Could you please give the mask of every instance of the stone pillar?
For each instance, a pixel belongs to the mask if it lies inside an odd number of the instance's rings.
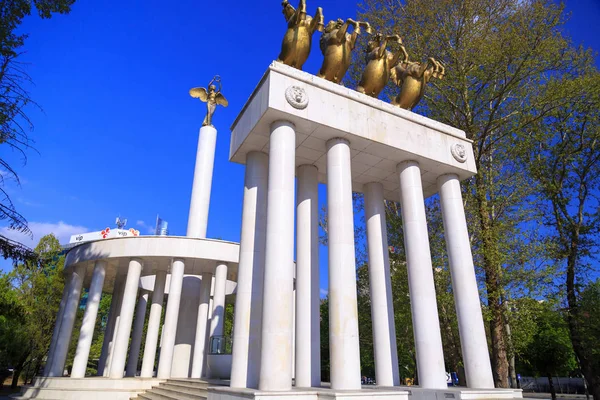
[[[240,255],[235,303],[233,338],[233,350],[231,370],[231,387],[238,388],[250,388],[257,389],[260,367],[260,344],[262,313],[262,295],[265,260],[265,248],[267,213],[267,181],[269,173],[269,157],[264,153],[253,151],[246,156],[246,175],[244,187],[244,203],[242,211],[242,230],[240,244]]]
[[[119,275],[118,269],[115,275],[115,280],[113,284],[113,291],[111,296],[110,309],[108,313],[108,321],[104,330],[104,340],[102,343],[102,351],[100,354],[100,358],[98,361],[98,376],[108,376],[108,370],[116,323],[117,323],[117,316],[121,311],[121,305],[119,300],[123,291],[123,284],[124,279]]]
[[[479,295],[463,204],[460,183],[456,174],[446,174],[437,179],[444,226],[444,234],[446,242],[459,329],[462,352],[465,369],[467,384],[468,388],[494,388],[494,384],[481,308]]]
[[[109,341],[108,343],[106,360],[104,366],[103,376],[108,377],[110,369],[115,341],[120,319],[120,315],[123,297],[123,293],[125,286],[126,276],[124,276],[117,271],[118,287],[115,286],[113,293],[112,302],[114,305],[114,316],[112,320],[112,325],[109,332],[105,333],[108,337]]]
[[[394,316],[394,312],[387,236],[386,217],[383,194],[383,187],[381,183],[369,183],[364,186],[365,217],[366,223],[368,247],[370,293],[376,380],[378,386],[396,386],[400,384]]]
[[[400,195],[409,285],[417,365],[420,387],[428,389],[442,389],[447,387],[442,344],[439,321],[426,218],[420,169],[419,164],[414,161],[408,161],[398,164],[397,169],[400,181]]]
[[[327,142],[327,191],[329,264],[329,331],[331,388],[335,390],[356,390],[361,388],[361,382],[358,325],[355,252],[350,154],[349,141],[335,137]]]
[[[69,291],[69,286],[68,281],[64,286],[62,296],[54,326],[53,333],[46,362],[43,373],[43,376],[47,377],[49,375],[57,341],[59,336],[62,318],[64,314],[64,310],[68,299]]]
[[[165,288],[167,271],[156,271],[154,286],[146,336],[146,340],[144,350],[144,354],[142,362],[142,367],[140,376],[143,378],[151,378],[153,374],[158,341]]]
[[[224,331],[225,303],[225,296],[227,277],[227,265],[223,263],[218,263],[216,267],[215,278],[215,285],[213,297],[213,310],[210,327],[210,337],[217,336],[222,336]]]
[[[202,274],[202,279],[200,289],[200,299],[198,309],[193,357],[192,364],[191,378],[200,379],[206,372],[204,369],[204,361],[206,356],[207,344],[206,340],[208,321],[208,312],[211,290],[212,274],[206,272]]]
[[[171,270],[171,276],[168,300],[166,309],[161,349],[157,374],[158,379],[166,379],[170,377],[177,326],[179,314],[179,310],[185,266],[183,259],[175,258],[173,262]]]
[[[97,315],[102,293],[106,271],[106,261],[100,260],[95,262],[95,265],[89,290],[87,304],[81,327],[71,374],[71,378],[84,378],[86,371]]]
[[[49,372],[49,376],[55,377],[59,377],[63,375],[64,368],[72,333],[74,323],[80,299],[83,282],[86,270],[84,265],[79,265],[73,268],[69,282],[69,293],[61,322],[60,332],[58,338],[52,365]]]
[[[131,338],[130,349],[126,367],[126,377],[136,377],[137,369],[141,347],[147,304],[149,296],[148,292],[140,293],[135,312],[135,316]]]
[[[262,311],[262,297],[264,273],[267,205],[268,157],[265,153],[257,152],[251,152],[247,154],[246,165],[239,262],[234,318],[232,364],[230,386],[234,388],[258,388],[259,379]]]
[[[288,121],[276,121],[271,126],[267,200],[266,250],[264,276],[261,352],[261,363],[259,383],[259,389],[267,391],[290,390],[292,382],[292,306],[294,255],[294,224],[295,126]]]
[[[295,350],[295,387],[320,387],[320,306],[319,273],[318,211],[318,168],[312,165],[301,165],[297,171],[297,234],[296,293]]]
[[[184,276],[180,303],[178,323],[173,354],[173,360],[171,370],[171,378],[188,378],[191,374],[196,328],[196,322],[198,317],[201,281],[200,277],[191,275],[189,276]]]
[[[123,294],[123,301],[121,306],[120,319],[113,349],[113,353],[109,373],[109,377],[113,379],[119,379],[123,378],[128,347],[136,301],[140,278],[143,266],[143,260],[136,258],[132,258],[129,262],[126,282]]]
[[[188,221],[187,236],[190,237],[202,238],[206,237],[212,180],[217,133],[216,129],[212,126],[203,126],[200,130],[197,150],[193,184]]]

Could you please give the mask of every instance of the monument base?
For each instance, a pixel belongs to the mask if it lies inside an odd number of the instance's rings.
[[[112,379],[104,377],[70,378],[71,377],[39,377],[34,380],[33,385],[24,386],[19,395],[10,397],[13,399],[53,399],[76,400],[86,399],[87,400],[128,400],[148,390],[164,381],[164,380],[149,378],[134,378]]]
[[[410,395],[410,400],[487,400],[522,399],[522,391],[518,389],[475,389],[450,387],[445,389],[424,389],[412,386],[388,387],[366,386],[360,390],[338,391],[327,388],[294,388],[289,391],[262,391],[254,389],[247,389],[224,387],[208,387],[208,400],[294,400],[352,400],[363,399],[386,400],[408,400]]]

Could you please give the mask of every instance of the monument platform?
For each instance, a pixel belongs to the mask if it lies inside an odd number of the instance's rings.
[[[263,334],[260,361],[242,359],[242,365],[260,366],[260,379],[251,384],[238,383],[234,388],[209,388],[209,400],[257,399],[366,399],[461,400],[522,398],[521,391],[494,389],[459,182],[477,173],[472,144],[463,131],[280,63],[275,62],[270,65],[231,127],[230,161],[247,165],[247,189],[267,193],[268,205],[261,213],[266,216],[266,228],[252,225],[247,237],[266,237],[262,314]],[[422,387],[393,386],[393,369],[399,367],[391,355],[396,345],[375,353],[376,373],[387,379],[388,383],[378,377],[381,387],[361,387],[356,301],[352,192],[364,192],[368,223],[369,269],[381,271],[373,295],[392,292],[385,282],[389,277],[388,249],[383,200],[401,202],[407,260],[418,371]],[[311,186],[313,195],[295,194],[316,206],[317,181],[326,184],[328,206],[330,322],[335,335],[330,334],[331,387],[291,388],[291,349],[284,345],[289,343],[292,319],[278,317],[291,314],[291,274],[285,266],[292,264],[295,183],[299,188]],[[443,354],[423,199],[439,191],[456,296],[462,345],[469,388],[447,388]],[[374,317],[380,349],[396,340],[390,328],[393,311],[389,306],[391,299],[380,297],[378,310],[387,310]],[[298,205],[297,224],[301,226],[317,225],[310,215]],[[308,236],[298,241],[297,254],[309,256],[313,238]],[[268,303],[267,297],[283,301]],[[307,298],[296,297],[296,301],[308,302]],[[265,182],[268,162],[268,188]],[[313,170],[310,176],[300,171]]]
[[[296,166],[311,164],[318,167],[320,183],[326,183],[327,140],[334,138],[344,138],[350,142],[352,177],[352,189],[356,192],[363,192],[363,185],[372,182],[383,183],[385,200],[399,201],[399,182],[396,170],[398,164],[406,160],[416,161],[420,164],[425,198],[437,192],[436,178],[447,173],[456,173],[461,181],[477,173],[471,142],[463,131],[406,110],[280,63],[273,61],[231,127],[230,161],[245,164],[247,153],[254,151],[269,152],[270,125],[277,120],[291,121],[295,126],[296,136]],[[292,93],[295,87],[299,100],[295,101]]]

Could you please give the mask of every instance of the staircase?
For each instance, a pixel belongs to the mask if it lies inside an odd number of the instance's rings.
[[[203,400],[207,399],[208,395],[207,389],[209,385],[212,386],[219,385],[219,382],[208,381],[197,379],[181,378],[179,379],[170,379],[137,396],[132,398],[132,400]]]

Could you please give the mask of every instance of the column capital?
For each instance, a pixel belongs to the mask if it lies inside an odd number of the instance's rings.
[[[144,264],[144,260],[142,258],[136,257],[131,257],[129,260],[129,262],[136,262],[143,266]]]
[[[396,169],[398,173],[407,168],[407,167],[416,166],[420,167],[418,161],[412,160],[405,160],[407,161],[403,161],[397,164]]]
[[[183,258],[175,257],[177,258],[173,258],[172,261],[173,263],[178,262],[184,263],[185,265],[185,259]]]
[[[447,173],[437,177],[437,184],[440,185],[450,180],[456,179],[457,180],[459,179],[458,175],[455,173]]]
[[[335,137],[335,138],[330,139],[326,142],[327,150],[328,150],[332,147],[337,144],[344,143],[342,144],[350,145],[350,141],[344,138],[339,137]]]
[[[290,121],[284,120],[278,120],[271,123],[270,128],[272,133],[275,129],[276,129],[283,126],[289,127],[295,130],[296,128],[294,123]]]

